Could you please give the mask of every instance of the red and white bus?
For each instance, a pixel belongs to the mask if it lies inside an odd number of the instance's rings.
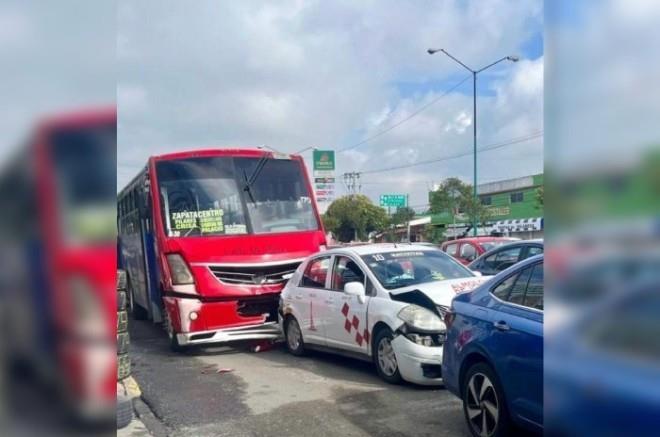
[[[60,389],[64,401],[53,407],[68,406],[83,419],[104,420],[114,417],[116,390],[116,230],[115,226],[116,160],[116,108],[101,108],[49,116],[37,124],[25,145],[4,168],[0,175],[0,195],[6,208],[1,216],[0,272],[2,301],[0,318],[7,358],[26,364]]]
[[[145,167],[120,193],[118,199],[118,217],[122,267],[128,272],[129,303],[135,318],[148,318],[157,323],[162,321],[168,333],[172,349],[177,350],[189,345],[252,339],[270,339],[278,337],[277,312],[280,290],[305,257],[325,248],[326,239],[305,166],[300,156],[275,153],[259,149],[218,149],[176,153],[151,157]]]

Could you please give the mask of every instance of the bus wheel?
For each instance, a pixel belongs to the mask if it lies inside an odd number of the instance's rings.
[[[128,278],[128,288],[129,306],[132,317],[136,320],[148,320],[148,311],[136,303],[134,297],[133,287],[131,283],[130,278]]]
[[[164,308],[163,315],[163,320],[164,318],[163,324],[165,329],[168,336],[170,349],[174,352],[178,353],[184,351],[185,347],[180,344],[178,340],[177,336],[172,324],[168,311]]]

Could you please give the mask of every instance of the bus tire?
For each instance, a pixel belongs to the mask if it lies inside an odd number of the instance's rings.
[[[128,315],[126,310],[120,310],[122,311],[117,311],[117,333],[127,332],[128,328]]]
[[[128,353],[129,345],[130,344],[129,333],[127,332],[117,333],[117,354],[123,354]]]
[[[174,330],[173,326],[170,320],[169,312],[164,308],[163,315],[163,326],[168,336],[170,350],[176,353],[180,353],[184,351],[187,347],[181,345],[178,340],[177,334]]]
[[[117,429],[122,429],[129,425],[133,418],[133,407],[131,399],[126,396],[122,395],[117,395],[116,414],[116,423]]]
[[[118,269],[117,272],[116,285],[116,289],[119,290],[126,290],[127,284],[127,275],[126,271],[122,269]]]
[[[147,310],[135,302],[134,295],[133,287],[129,277],[128,280],[128,285],[127,291],[129,300],[128,301],[130,311],[132,316],[134,320],[147,320],[149,315]]]
[[[117,310],[124,310],[126,307],[127,298],[126,293],[125,291],[117,291]]]
[[[118,382],[128,377],[131,373],[131,365],[130,358],[128,354],[118,354],[117,357],[117,376]]]

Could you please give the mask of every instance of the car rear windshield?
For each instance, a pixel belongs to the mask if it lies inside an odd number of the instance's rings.
[[[504,240],[494,241],[484,242],[480,243],[481,247],[487,252],[495,248],[518,240],[510,239],[512,240]]]
[[[384,288],[389,289],[394,289],[422,283],[475,276],[472,272],[441,251],[427,250],[429,251],[403,251],[378,253],[361,256],[362,258]]]

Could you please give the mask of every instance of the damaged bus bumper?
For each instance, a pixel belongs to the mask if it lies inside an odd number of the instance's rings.
[[[192,345],[214,343],[221,343],[242,340],[275,339],[280,338],[280,330],[277,322],[269,322],[269,323],[247,326],[189,333],[180,333],[176,335],[180,345]]]

